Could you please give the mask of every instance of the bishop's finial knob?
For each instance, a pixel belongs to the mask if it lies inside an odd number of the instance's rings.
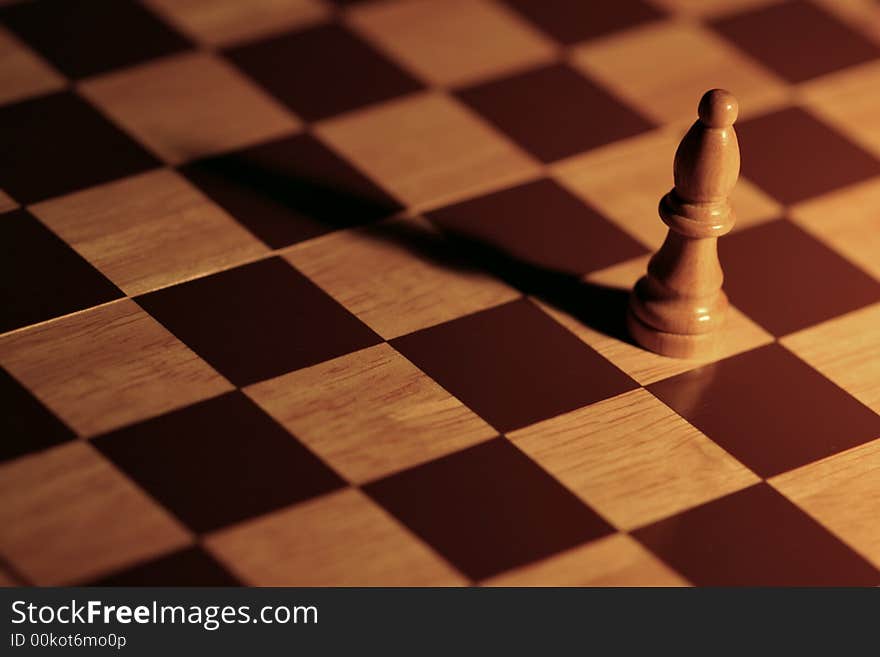
[[[735,97],[728,91],[721,89],[712,89],[704,94],[699,104],[698,115],[703,124],[711,128],[723,128],[732,126],[738,117],[739,105]]]

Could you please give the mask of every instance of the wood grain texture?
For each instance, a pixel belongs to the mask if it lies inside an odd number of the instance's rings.
[[[830,123],[837,129],[880,157],[880,99],[875,91],[880,85],[880,62],[874,61],[858,67],[850,68],[838,73],[827,75],[801,85],[796,92],[801,101],[814,113]],[[876,19],[880,27],[880,11]]]
[[[877,566],[880,567],[880,534],[876,531],[880,510],[880,439],[869,443],[773,478],[770,483],[800,507]]]
[[[786,347],[860,401],[880,414],[880,303],[878,303],[782,338],[780,342]]]
[[[158,170],[99,186],[31,206],[30,211],[129,295],[140,294],[255,259],[270,250],[178,174],[169,170]]]
[[[348,23],[382,49],[417,72],[423,78],[437,85],[461,85],[473,83],[488,75],[498,75],[549,61],[556,55],[556,46],[533,27],[498,3],[488,0],[415,0],[404,2],[395,1],[354,6],[347,16]]]
[[[628,536],[624,534],[615,534],[538,562],[497,576],[482,582],[483,586],[508,586],[512,587],[551,586],[616,587],[643,586],[689,586],[688,582]]]
[[[47,305],[39,323],[0,336],[0,366],[8,368],[14,440],[0,456],[0,583],[82,584],[139,568],[164,577],[204,549],[245,583],[261,585],[682,585],[703,581],[766,583],[781,574],[795,582],[876,576],[824,528],[880,567],[880,446],[867,407],[880,412],[877,297],[867,293],[824,315],[843,294],[817,289],[778,346],[748,355],[774,338],[736,308],[729,308],[722,349],[711,359],[677,361],[634,346],[614,320],[648,261],[603,245],[617,227],[654,251],[667,236],[656,203],[673,183],[671,160],[703,89],[725,84],[740,97],[749,124],[772,126],[743,149],[755,181],[741,178],[731,195],[739,243],[775,251],[796,233],[807,250],[834,251],[810,269],[823,281],[850,262],[880,281],[880,185],[869,154],[880,157],[880,68],[875,60],[790,85],[769,71],[782,66],[811,77],[861,33],[880,43],[875,0],[809,0],[734,47],[712,21],[782,0],[635,0],[631,2],[510,2],[506,0],[248,0],[141,0],[149,9],[118,39],[92,56],[0,32],[0,102],[15,124],[0,213],[29,198],[27,222],[45,253],[28,254],[7,279],[14,298]],[[87,439],[230,391],[234,387],[130,299],[76,311],[53,287],[77,266],[48,256],[61,248],[40,222],[132,295],[261,259],[270,251],[236,221],[266,235],[303,278],[256,267],[180,293],[195,307],[254,294],[266,321],[203,322],[192,344],[207,356],[242,354],[268,358],[228,417],[265,420],[251,438],[294,458],[300,441],[325,464],[358,485],[395,472],[397,485],[338,490],[317,461],[269,468],[258,450],[254,467],[163,439],[163,421],[126,432],[142,441],[144,459],[104,440],[98,453]],[[545,235],[554,255],[559,236],[540,231],[565,211],[591,225],[572,248],[590,262],[586,282],[614,289],[578,291],[577,281],[497,259],[469,264],[456,243],[438,244],[423,213],[546,176],[571,192],[615,227],[577,206],[517,203],[516,212],[490,212],[485,224],[527,222],[510,253],[526,260]],[[616,396],[598,375],[595,397],[577,404],[578,384],[566,410],[504,365],[549,348],[501,306],[526,291],[547,315],[538,324],[558,322],[601,355],[573,341],[564,351],[602,370],[607,359],[644,386],[738,353],[737,361],[707,369],[717,390],[699,409],[690,403],[709,377],[684,377],[658,387],[669,407],[643,389]],[[218,200],[207,199],[170,166],[142,174],[152,163],[121,145],[112,123],[169,166],[214,153],[302,151],[303,199],[262,170],[231,185],[198,177]],[[388,339],[486,309],[486,316],[450,338],[437,331],[411,357],[440,354],[443,366],[420,369],[386,344],[361,349],[341,333],[337,302]],[[486,381],[475,400],[492,416],[493,391],[522,398],[504,408],[533,413],[510,437],[497,437],[486,422],[424,373],[444,369],[460,395],[477,373]],[[309,339],[262,344],[290,284],[308,292]],[[847,23],[830,48],[776,38],[814,3]],[[370,225],[337,212],[382,212],[389,200],[333,193],[354,183],[343,167],[353,167],[395,196],[400,215]],[[768,372],[768,364],[793,368],[767,413],[741,397]],[[824,135],[833,152],[775,162],[771,136],[797,133],[807,145]],[[774,434],[805,413],[789,393],[806,386],[816,405],[815,431],[793,431],[790,460]],[[168,424],[212,426],[203,441],[237,444],[243,433],[192,408]],[[256,475],[238,515],[217,502],[241,467]],[[494,372],[476,372],[469,342],[512,345]],[[799,469],[770,480],[792,505],[757,482],[747,465],[777,460]],[[67,84],[36,50],[62,65],[110,71]],[[274,37],[313,55],[301,66],[272,59]],[[430,481],[458,489],[472,472],[474,484],[465,504],[450,503]],[[763,295],[761,281],[785,279],[777,268],[736,295],[744,309]],[[74,84],[89,106],[39,97]],[[801,467],[812,449],[824,455],[860,439],[873,442]],[[156,313],[175,326],[194,314],[172,303]],[[549,374],[538,362],[526,367],[554,381],[573,369],[565,356]],[[547,531],[529,532],[534,500],[553,488],[537,513]],[[485,83],[497,89],[481,105],[463,87]],[[284,102],[323,118],[307,130]],[[160,28],[150,12],[194,42],[192,49]],[[468,515],[475,529],[498,526],[478,540],[460,528]],[[782,106],[804,126],[766,119]],[[742,248],[736,257],[748,271],[756,250]],[[207,532],[196,537],[170,513],[186,519]],[[724,433],[734,419],[747,428],[734,438]],[[743,54],[752,36],[766,51]],[[540,548],[508,557],[522,541]],[[399,470],[445,458],[400,478]],[[554,525],[565,535],[579,537],[553,544]],[[134,480],[151,476],[149,497]],[[596,21],[565,22],[583,11]],[[62,420],[82,439],[68,441]],[[252,358],[230,364],[240,375]],[[508,92],[522,100],[499,106]],[[543,166],[523,149],[547,156]]]
[[[744,117],[785,103],[787,91],[785,85],[774,74],[740,53],[737,49],[709,30],[687,21],[666,21],[653,23],[577,47],[572,54],[573,63],[636,107],[642,108],[658,123],[691,123],[694,117],[694,102],[706,89],[719,87],[731,90],[748,110]]]
[[[7,369],[38,398],[81,436],[91,436],[208,398],[231,389],[229,383],[131,300],[125,299],[0,337],[0,364]]]
[[[757,482],[759,478],[643,388],[639,389],[510,433],[510,439],[555,477],[619,528],[632,529],[740,489]]]
[[[265,410],[350,481],[363,482],[433,459],[495,436],[497,431],[385,343],[251,386],[245,392]]]
[[[143,0],[148,6],[191,37],[204,44],[227,46],[238,41],[254,39],[297,28],[302,28],[328,18],[331,13],[330,6],[321,0],[249,0],[245,2],[238,0]]]
[[[880,176],[865,182],[794,206],[789,213],[794,221],[850,261],[854,262],[880,281]]]
[[[218,57],[204,53],[195,53],[165,58],[139,66],[90,79],[79,86],[80,92],[167,162],[175,164],[198,157],[229,150],[294,132],[301,127],[298,119],[271,97]]]
[[[193,540],[189,532],[86,443],[77,441],[0,466],[0,522],[4,528],[0,535],[0,552],[36,585],[68,585],[161,553],[184,546]]]
[[[451,247],[425,220],[406,220],[388,222],[371,228],[338,232],[294,246],[284,252],[286,259],[383,337],[389,339],[509,301],[521,296],[517,291],[464,262],[448,262],[456,256]]]
[[[210,551],[246,582],[252,585],[291,586],[453,586],[467,583],[448,564],[357,490],[349,489],[282,510],[208,536],[205,542]]]
[[[657,201],[672,186],[671,158],[684,131],[677,128],[665,128],[585,153],[551,165],[551,176],[570,191],[598,209],[617,225],[651,249],[658,249],[666,236],[667,228],[657,217]],[[782,213],[782,207],[748,180],[741,177],[731,196],[731,204],[736,208],[737,222],[733,230],[738,230],[776,218]]]
[[[422,93],[351,113],[316,124],[315,131],[334,148],[417,211],[472,195],[497,189],[537,177],[541,168],[527,155],[452,98],[434,93]]]
[[[734,307],[730,306],[718,352],[712,357],[700,359],[678,359],[670,358],[645,350],[631,342],[595,329],[560,310],[536,300],[546,312],[643,386],[698,367],[703,364],[711,362],[773,342],[773,337],[767,332]],[[588,275],[586,281],[627,293],[646,267],[648,257],[640,257]]]
[[[9,31],[0,26],[0,103],[6,103],[23,99],[63,88],[65,84],[65,78],[38,55],[23,44]]]

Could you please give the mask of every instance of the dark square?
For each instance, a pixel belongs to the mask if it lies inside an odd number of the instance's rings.
[[[0,186],[21,203],[31,203],[146,170],[159,165],[156,159],[75,94],[62,92],[0,107],[0,154]]]
[[[725,277],[724,285],[732,303],[774,335],[781,336],[813,325],[880,300],[880,283],[788,220],[777,220],[734,233],[721,239],[719,249]]]
[[[205,532],[305,500],[344,486],[340,477],[238,390],[95,438],[92,443],[138,484],[197,532]]]
[[[880,582],[880,572],[801,510],[765,483],[761,483],[632,532],[638,540],[697,586],[877,586]]]
[[[802,109],[792,107],[741,122],[736,125],[742,156],[742,172],[748,178],[784,204],[793,204],[875,176],[880,174],[880,160],[851,142],[839,133]]]
[[[477,85],[458,92],[459,98],[544,162],[549,162],[628,137],[652,128],[652,123],[615,99],[592,81],[565,65],[553,65]]]
[[[592,208],[549,179],[543,179],[446,207],[430,213],[428,217],[447,232],[495,247],[523,262],[553,271],[576,275],[582,275],[646,253],[646,249]]]
[[[64,242],[24,209],[19,209],[0,216],[0,306],[3,310],[0,321],[0,333],[103,303],[124,296],[118,288]]]
[[[236,385],[242,386],[327,360],[381,342],[381,338],[349,312],[281,258],[275,257],[147,294],[136,299],[141,306]]]
[[[651,20],[664,17],[660,11],[642,0],[620,0],[606,1],[584,0],[506,0],[507,4],[513,7],[544,31],[560,42],[566,44],[597,37]]]
[[[760,476],[767,478],[870,441],[880,436],[880,416],[778,344],[772,344],[679,375],[648,386],[649,391]]]
[[[509,431],[558,415],[635,388],[638,384],[527,300],[522,299],[394,339],[391,345],[500,431]]]
[[[18,382],[5,370],[0,367],[0,398],[2,402],[0,408],[0,461],[7,460],[56,445],[76,438],[74,432],[55,416],[23,386]]]
[[[367,485],[365,492],[436,549],[473,580],[479,580],[614,532],[610,525],[563,486],[504,438],[497,438]]]
[[[194,546],[140,564],[89,583],[84,586],[242,586],[240,582],[211,556],[200,547]]]
[[[272,248],[279,248],[342,228],[368,223],[395,214],[402,206],[377,186],[310,135],[302,134],[239,151],[191,163],[181,168],[181,172],[207,195]]]
[[[419,90],[423,87],[419,82],[361,39],[340,25],[326,24],[234,48],[225,53],[233,62],[306,120],[313,121]]]
[[[198,586],[239,586],[240,582],[210,555],[200,547],[193,546],[132,567],[86,584],[90,586],[134,587],[157,586],[193,587]]]
[[[0,18],[25,41],[69,77],[79,78],[103,72],[186,49],[191,45],[186,39],[136,2],[129,0],[76,0],[72,1],[38,0],[34,2],[17,3],[3,9]]]
[[[789,81],[796,83],[880,57],[880,48],[869,40],[811,2],[789,2],[770,5],[719,19],[711,26],[744,51]]]

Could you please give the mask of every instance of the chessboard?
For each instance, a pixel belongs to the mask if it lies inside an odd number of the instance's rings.
[[[0,579],[11,585],[880,585],[880,7],[869,0],[780,1],[756,0],[339,0],[89,0],[63,2],[4,2],[0,12],[0,193],[2,423],[0,449]],[[635,346],[623,327],[629,291],[666,234],[656,204],[672,184],[672,157],[703,92],[719,86],[738,97],[742,173],[732,198],[738,225],[718,242],[731,309],[718,357],[702,361],[666,359]]]

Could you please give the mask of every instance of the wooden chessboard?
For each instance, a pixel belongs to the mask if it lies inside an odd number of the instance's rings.
[[[0,12],[0,244],[3,279],[0,355],[3,403],[0,455],[0,578],[12,584],[497,585],[879,585],[880,560],[880,9],[869,0],[776,3],[763,0],[441,0],[333,2],[318,0],[94,0],[5,3]],[[628,291],[665,234],[655,206],[671,185],[672,156],[704,90],[727,87],[740,99],[741,178],[733,198],[739,225],[719,244],[732,310],[722,355],[713,362],[670,360],[635,347],[622,328]]]

